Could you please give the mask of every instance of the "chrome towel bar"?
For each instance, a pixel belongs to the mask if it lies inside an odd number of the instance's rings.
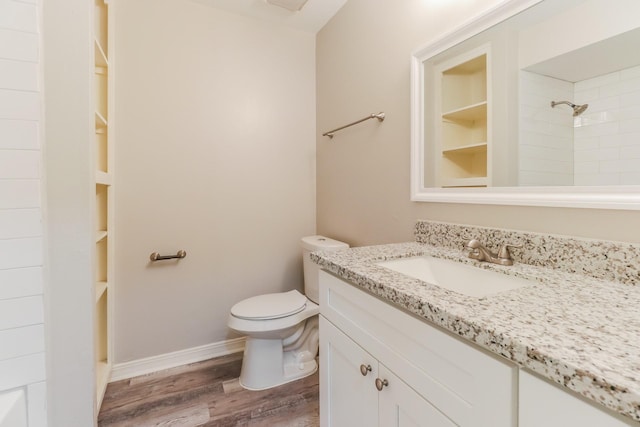
[[[322,136],[328,136],[329,138],[333,138],[335,132],[336,132],[349,127],[367,120],[376,118],[380,122],[384,121],[385,117],[385,112],[381,112],[376,114],[373,113],[366,117],[346,125],[332,130],[322,134]]]
[[[153,252],[150,256],[150,260],[152,261],[156,261],[174,259],[181,259],[186,257],[186,251],[182,250],[179,250],[176,255],[161,255],[157,252]]]

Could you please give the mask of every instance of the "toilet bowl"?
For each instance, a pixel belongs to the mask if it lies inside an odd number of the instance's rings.
[[[319,267],[310,260],[309,255],[314,250],[335,250],[349,247],[346,243],[320,236],[309,236],[302,239],[304,275],[306,296],[295,290],[284,292],[260,295],[243,300],[233,306],[228,318],[228,326],[235,331],[246,336],[245,348],[239,383],[245,388],[251,390],[263,390],[293,381],[315,373],[317,369],[316,356],[319,342],[318,321],[318,277]]]

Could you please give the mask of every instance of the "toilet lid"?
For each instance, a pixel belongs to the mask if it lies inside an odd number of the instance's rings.
[[[234,305],[231,309],[231,314],[238,318],[256,320],[277,319],[295,314],[303,310],[306,306],[307,298],[296,290],[287,292],[267,294],[252,297],[244,300]]]

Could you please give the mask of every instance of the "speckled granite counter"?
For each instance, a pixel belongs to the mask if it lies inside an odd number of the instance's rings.
[[[606,271],[615,270],[615,279],[605,280],[598,273],[605,267],[593,268],[591,276],[567,272],[574,270],[570,263],[590,265],[610,255],[598,256],[591,260],[585,257],[584,247],[612,250],[610,241],[599,246],[595,241],[546,236],[556,242],[556,253],[563,253],[568,262],[556,262],[553,269],[522,263],[514,250],[515,266],[505,267],[470,260],[461,249],[461,241],[451,238],[451,233],[442,235],[444,228],[459,230],[458,237],[470,233],[486,238],[489,229],[453,226],[446,224],[420,222],[416,227],[416,240],[429,243],[407,243],[355,248],[333,252],[319,252],[312,254],[312,259],[325,269],[376,295],[514,362],[636,421],[640,421],[640,286],[635,286],[640,258],[635,258],[636,245],[627,245],[614,251],[621,263],[609,263]],[[536,280],[535,285],[480,298],[466,296],[418,280],[376,265],[381,260],[426,255],[456,260],[483,268]],[[525,239],[537,235],[511,233],[508,238]],[[591,271],[586,267],[581,272]]]

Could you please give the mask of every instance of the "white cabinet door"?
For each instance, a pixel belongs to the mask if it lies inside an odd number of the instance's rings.
[[[379,378],[387,381],[386,386],[380,391],[379,402],[379,427],[455,427],[456,425],[395,375],[382,364],[379,364]]]
[[[549,382],[521,369],[519,379],[519,427],[624,427],[638,424],[610,412],[601,407],[593,405]]]
[[[370,355],[322,316],[320,316],[320,421],[321,427],[372,427],[378,426],[378,392],[375,386],[379,362]],[[372,370],[364,369],[365,376],[361,371],[361,365]]]

